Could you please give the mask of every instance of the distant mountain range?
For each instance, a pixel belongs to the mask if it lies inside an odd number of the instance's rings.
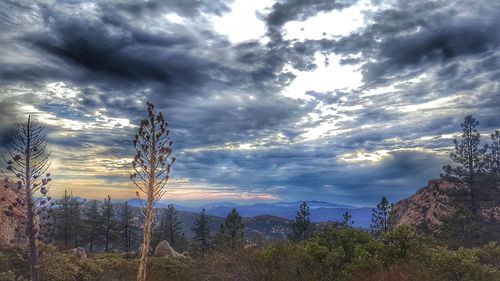
[[[203,205],[198,208],[188,207],[180,205],[174,204],[175,208],[180,211],[199,213],[203,207],[209,215],[220,217],[225,217],[234,207],[242,217],[249,218],[259,216],[269,216],[280,217],[291,221],[295,218],[299,205],[304,201],[297,201],[295,202],[260,203],[247,205],[241,205],[230,202],[211,203]],[[320,222],[335,221],[339,222],[343,220],[342,214],[347,211],[352,215],[352,219],[355,227],[368,228],[371,222],[371,217],[372,209],[365,207],[357,207],[320,201],[306,201],[311,210],[311,220],[314,222]],[[131,199],[127,201],[129,205],[139,207],[140,203],[139,199]],[[158,208],[164,208],[168,205],[160,201],[157,205]]]

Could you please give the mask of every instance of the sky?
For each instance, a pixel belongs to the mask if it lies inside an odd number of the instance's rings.
[[[458,137],[461,120],[470,113],[479,121],[483,139],[500,125],[500,0],[475,1],[289,0],[222,0],[134,1],[130,0],[88,1],[71,0],[49,1],[1,0],[0,8],[0,147],[6,148],[10,126],[32,115],[45,125],[52,154],[53,195],[60,196],[65,189],[85,198],[104,198],[108,193],[116,200],[134,198],[135,188],[128,178],[134,153],[132,141],[141,119],[147,116],[145,103],[150,100],[165,114],[174,142],[175,163],[165,200],[190,204],[217,201],[245,203],[277,201],[317,200],[361,206],[374,206],[384,194],[393,202],[409,196],[439,174],[453,147],[453,138]]]

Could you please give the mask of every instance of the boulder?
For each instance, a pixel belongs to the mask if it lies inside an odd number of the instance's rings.
[[[80,247],[76,247],[78,248],[71,249],[70,248],[69,253],[73,255],[79,259],[86,259],[87,257],[86,253],[84,248]]]
[[[157,257],[163,257],[182,258],[190,258],[189,253],[185,252],[181,254],[175,251],[171,246],[168,241],[164,240],[157,245],[154,254]]]

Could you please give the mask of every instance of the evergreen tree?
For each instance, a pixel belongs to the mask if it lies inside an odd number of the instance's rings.
[[[488,171],[500,174],[500,130],[496,130],[492,135],[491,133],[491,142],[487,147],[488,150],[489,148],[489,152],[486,156],[488,168]]]
[[[68,194],[66,190],[65,191],[62,199],[57,201],[58,208],[55,209],[54,216],[54,221],[59,222],[54,226],[55,232],[55,239],[63,242],[66,247],[68,247],[71,240],[71,229],[72,223],[71,225],[70,207],[71,201],[70,203],[71,198]]]
[[[86,235],[86,239],[88,243],[89,247],[89,251],[92,252],[96,243],[99,239],[102,229],[102,223],[103,223],[101,211],[98,205],[97,200],[93,200],[89,205],[83,212],[85,217],[84,222],[86,229],[87,227]]]
[[[479,124],[471,115],[465,117],[465,121],[461,124],[462,130],[462,137],[461,141],[454,139],[455,148],[455,152],[451,153],[450,158],[456,163],[460,165],[456,167],[452,167],[449,165],[443,167],[445,173],[440,176],[444,179],[459,182],[464,184],[469,188],[470,202],[470,207],[473,213],[477,213],[477,195],[474,186],[474,179],[483,172],[485,167],[484,158],[484,151],[478,147],[480,142],[480,134],[476,128]]]
[[[372,220],[371,228],[374,234],[378,234],[387,232],[388,231],[390,226],[389,223],[389,218],[392,207],[392,205],[390,204],[385,196],[383,196],[380,202],[375,209],[372,209]]]
[[[309,238],[312,232],[312,224],[310,220],[310,211],[309,207],[306,202],[302,202],[297,213],[295,220],[291,223],[292,229],[292,239],[296,241],[301,241],[305,240]]]
[[[70,202],[69,209],[70,231],[71,235],[73,238],[73,247],[75,247],[76,248],[80,246],[80,242],[81,238],[80,236],[83,228],[81,212],[82,212],[82,205],[83,205],[85,201],[83,202],[79,201],[77,198],[73,197],[72,192]]]
[[[189,242],[189,241],[184,232],[182,232],[178,238],[176,242],[176,250],[179,252],[183,252],[188,250]]]
[[[193,239],[197,242],[200,247],[200,248],[202,255],[207,251],[209,246],[210,240],[210,232],[207,219],[206,218],[205,209],[202,209],[202,211],[200,215],[196,221],[194,227],[191,229],[194,231],[195,235]]]
[[[245,226],[242,222],[242,219],[238,212],[233,208],[231,212],[227,216],[225,222],[225,228],[224,230],[228,239],[230,247],[234,249],[243,245],[244,233]]]
[[[344,227],[348,227],[354,223],[355,222],[351,220],[352,216],[348,211],[345,211],[343,214],[343,219],[342,224]]]
[[[170,204],[165,210],[165,220],[166,238],[169,242],[171,246],[175,248],[177,240],[180,238],[181,234],[180,229],[181,231],[181,223],[174,205]]]
[[[215,237],[214,242],[215,245],[217,249],[226,249],[227,245],[229,244],[228,242],[228,238],[226,234],[225,227],[223,223],[221,223],[219,229],[219,230]]]
[[[131,211],[131,209],[127,202],[125,202],[122,213],[122,217],[121,222],[122,224],[123,244],[125,252],[130,252],[132,248],[132,242],[134,237],[134,232],[133,217]]]
[[[110,195],[108,195],[104,200],[104,204],[103,213],[105,225],[104,229],[105,243],[104,251],[107,252],[109,251],[111,239],[112,239],[115,224],[114,220],[113,207]]]
[[[52,234],[52,240],[60,242],[67,248],[72,247],[71,243],[78,241],[78,232],[77,230],[81,228],[80,208],[83,203],[75,198],[65,190],[63,197],[55,202],[55,208],[53,208],[52,217],[53,227],[51,232]]]

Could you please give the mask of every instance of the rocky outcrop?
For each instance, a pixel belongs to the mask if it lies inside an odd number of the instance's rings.
[[[429,180],[428,186],[421,188],[413,195],[406,199],[400,201],[393,205],[391,216],[391,223],[393,227],[397,227],[401,225],[411,225],[421,229],[425,229],[433,232],[437,231],[442,223],[443,218],[453,213],[456,209],[451,199],[450,194],[457,190],[466,188],[464,186],[456,183],[445,181],[441,179]],[[482,208],[478,210],[478,214],[486,220],[500,222],[500,206],[496,206],[489,208]]]
[[[189,253],[185,252],[181,254],[175,251],[171,246],[168,241],[164,240],[163,240],[156,247],[154,255],[157,257],[163,257],[182,258],[190,258]]]
[[[0,187],[0,246],[5,245],[10,245],[19,242],[24,239],[24,232],[25,218],[21,211],[16,208],[9,209],[9,206],[16,202],[17,195],[15,190],[9,186],[9,188],[5,188],[3,184]]]

